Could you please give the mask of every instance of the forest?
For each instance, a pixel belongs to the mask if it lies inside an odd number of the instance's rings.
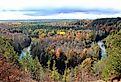
[[[116,18],[103,18],[91,20],[86,19],[78,20],[63,20],[55,19],[41,20],[21,20],[8,21],[0,22],[0,82],[99,82],[116,82],[114,81],[119,82],[121,81],[121,18],[120,17]]]

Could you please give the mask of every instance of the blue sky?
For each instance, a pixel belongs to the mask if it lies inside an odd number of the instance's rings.
[[[114,17],[120,17],[121,15],[121,0],[0,0],[0,20],[4,20],[21,19],[93,19],[97,18]]]

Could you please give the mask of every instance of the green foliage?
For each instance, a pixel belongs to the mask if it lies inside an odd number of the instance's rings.
[[[62,78],[62,81],[65,82],[69,82],[70,78],[70,70],[69,69],[65,69],[64,74]],[[72,79],[72,78],[71,77],[71,79]]]
[[[106,80],[111,77],[114,76],[121,76],[121,53],[114,52],[116,53],[114,54],[115,53],[110,54],[110,55],[106,61],[105,63],[106,65],[102,73],[102,77]]]
[[[31,57],[29,53],[26,53],[26,57],[25,55],[20,61],[20,65],[21,64],[23,70],[30,73],[32,78],[38,80],[38,81],[43,80],[44,76],[44,71],[40,64],[38,59],[37,58],[37,57],[34,59]]]
[[[92,64],[93,60],[90,58],[86,58],[81,64],[81,68],[83,68],[83,70],[88,71],[88,72],[92,70]]]
[[[18,57],[15,51],[14,50],[13,46],[10,44],[10,40],[3,37],[0,37],[0,54],[1,52],[4,56],[5,57],[9,60],[11,61],[9,62],[13,62],[18,61]]]
[[[93,71],[94,75],[101,77],[102,72],[106,64],[104,63],[105,61],[104,60],[100,60],[100,61],[94,63],[92,69],[92,73]]]
[[[100,49],[97,43],[93,43],[95,44],[92,46],[93,53],[92,54],[93,57],[98,59],[99,57],[99,53]]]
[[[53,68],[51,75],[52,79],[55,81],[59,81],[60,79],[60,75],[57,70],[55,66],[55,60],[54,63],[52,70]]]
[[[116,34],[111,35],[106,39],[107,47],[108,45],[107,51],[109,56],[108,57],[104,63],[105,63],[105,67],[102,73],[102,77],[106,80],[110,78],[111,77],[121,76],[121,35],[120,31]]]

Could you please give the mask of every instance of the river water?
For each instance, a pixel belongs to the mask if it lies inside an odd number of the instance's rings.
[[[101,50],[101,59],[105,58],[107,55],[106,54],[106,50],[105,45],[103,41],[98,41],[98,43],[97,43]]]
[[[25,56],[26,56],[27,53],[30,54],[31,47],[31,43],[29,47],[28,45],[28,47],[23,49],[22,51],[21,49],[21,55],[20,53],[19,59],[21,59]]]
[[[101,59],[105,58],[106,57],[107,57],[105,45],[103,41],[98,41],[97,43],[101,50],[101,54],[99,55],[101,55]],[[31,43],[29,47],[28,45],[28,47],[23,49],[21,52],[21,55],[20,53],[19,59],[21,59],[25,56],[26,56],[27,53],[30,54],[31,47]]]

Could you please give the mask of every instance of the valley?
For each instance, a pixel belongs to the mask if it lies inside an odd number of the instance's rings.
[[[117,18],[103,18],[91,20],[85,19],[80,20],[72,19],[55,19],[27,20],[12,20],[0,21],[0,59],[1,57],[0,64],[0,81],[5,82],[18,82],[22,80],[22,82],[88,82],[100,80],[109,81],[117,80],[121,80],[121,46],[121,18],[119,17]],[[8,67],[2,66],[1,62],[5,62],[5,64],[13,63],[9,65],[16,66],[15,69],[19,71],[22,76],[26,75],[25,79],[29,79],[29,77],[31,81],[24,80],[24,79],[20,78],[20,76],[14,77],[16,75],[12,73],[14,72],[7,74],[5,71],[10,71],[8,70],[2,70]],[[4,74],[4,71],[6,73],[6,77]],[[13,78],[12,76],[11,74],[13,74]],[[117,79],[114,78],[119,78]]]

